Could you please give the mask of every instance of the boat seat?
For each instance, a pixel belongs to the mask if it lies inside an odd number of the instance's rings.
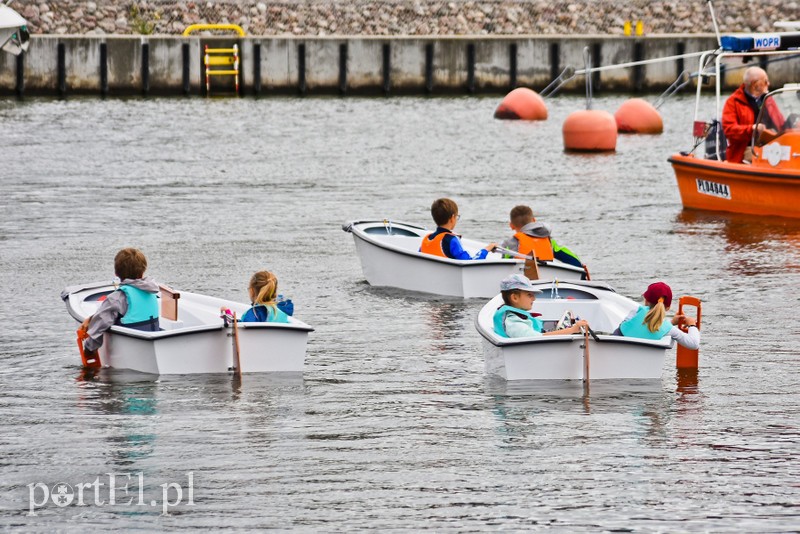
[[[161,308],[160,312],[162,318],[172,321],[178,321],[178,300],[180,297],[180,293],[165,285],[159,284],[159,288],[161,292]]]

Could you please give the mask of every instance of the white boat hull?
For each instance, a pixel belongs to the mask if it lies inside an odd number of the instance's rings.
[[[570,298],[549,298],[549,284],[537,285],[546,292],[537,296],[533,311],[543,314],[540,318],[548,325],[558,321],[567,309],[578,317],[588,320],[593,329],[606,333],[597,335],[597,340],[589,336],[588,349],[589,359],[587,368],[585,339],[583,335],[550,336],[508,339],[494,333],[492,320],[494,313],[502,304],[502,298],[499,294],[483,307],[476,320],[476,327],[481,335],[487,374],[509,380],[582,380],[639,378],[644,379],[661,378],[666,352],[674,344],[669,336],[657,341],[609,335],[629,313],[637,307],[636,303],[609,290],[599,289],[588,283],[559,283],[560,296]],[[590,299],[581,299],[581,293],[595,297]]]
[[[103,344],[99,352],[102,366],[162,375],[184,374],[226,373],[234,369],[232,327],[226,327],[220,315],[220,308],[224,307],[236,312],[239,317],[249,307],[245,304],[186,292],[182,292],[179,301],[179,321],[159,318],[162,330],[157,332],[144,332],[114,325],[104,336]],[[289,324],[271,323],[238,323],[239,345],[239,363],[242,373],[269,372],[303,372],[308,335],[314,329],[292,317]],[[79,322],[91,314],[100,306],[97,297],[113,290],[112,285],[100,284],[89,287],[68,289],[64,293],[70,314]]]
[[[465,298],[489,298],[497,294],[500,281],[508,275],[523,272],[525,261],[503,258],[501,254],[490,253],[485,260],[473,261],[442,258],[419,252],[422,237],[430,233],[426,229],[405,223],[377,221],[355,221],[344,226],[345,230],[352,233],[365,278],[370,285],[378,287],[390,287],[433,294]],[[557,261],[540,264],[538,268],[541,280],[564,279],[580,279],[585,276],[585,270]],[[476,253],[487,244],[473,240],[462,239],[463,248],[471,254]]]

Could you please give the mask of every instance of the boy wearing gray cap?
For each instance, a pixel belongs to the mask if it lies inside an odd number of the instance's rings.
[[[530,311],[535,300],[535,294],[543,292],[533,286],[530,280],[522,274],[512,274],[501,281],[500,288],[504,303],[495,313],[493,319],[495,333],[503,337],[509,338],[575,334],[580,332],[583,326],[589,327],[587,320],[580,320],[568,328],[543,333],[543,322],[536,317],[541,314],[530,313]]]

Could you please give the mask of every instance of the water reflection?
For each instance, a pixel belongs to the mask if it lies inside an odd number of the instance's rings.
[[[593,416],[592,420],[603,421],[607,416],[628,415],[631,428],[619,431],[633,432],[642,440],[660,443],[670,439],[673,418],[701,410],[697,369],[678,369],[675,395],[660,379],[612,380],[602,380],[592,381],[589,386],[578,380],[534,380],[509,382],[495,377],[486,378],[484,386],[497,424],[497,432],[509,444],[526,438],[527,433],[537,431],[534,424],[538,418],[559,417],[568,422],[570,415]],[[556,411],[563,415],[554,415]]]
[[[469,315],[473,313],[473,305],[464,302],[428,301],[423,307],[423,313],[425,317],[430,318],[428,322],[431,340],[437,350],[447,350],[453,340],[461,339],[470,321],[466,320]]]
[[[800,220],[786,218],[691,210],[684,209],[676,216],[677,232],[695,236],[720,236],[725,239],[725,258],[730,262],[729,267],[734,273],[750,276],[764,273],[765,270],[778,269],[782,271],[800,271]]]
[[[129,371],[106,369],[94,370],[82,369],[76,379],[79,390],[79,406],[98,415],[110,416],[121,415],[123,423],[115,427],[117,431],[106,436],[114,467],[118,469],[130,468],[139,461],[152,455],[155,445],[156,435],[150,422],[159,413],[157,394],[158,389],[157,376]]]

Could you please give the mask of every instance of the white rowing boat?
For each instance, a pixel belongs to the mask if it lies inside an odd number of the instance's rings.
[[[632,300],[616,293],[612,286],[597,282],[570,281],[557,284],[533,282],[544,293],[537,294],[532,311],[540,314],[546,330],[554,330],[557,322],[569,311],[578,318],[588,321],[596,337],[585,336],[581,334],[524,338],[506,338],[494,333],[493,314],[503,303],[501,295],[495,296],[481,309],[476,319],[476,327],[482,339],[487,374],[510,380],[569,379],[661,378],[666,351],[673,346],[673,340],[668,336],[659,340],[650,340],[610,335],[628,314],[639,306]]]
[[[500,281],[507,276],[525,271],[525,261],[521,259],[506,259],[499,253],[489,253],[485,260],[458,260],[430,255],[419,251],[422,240],[431,231],[417,225],[387,220],[351,221],[343,226],[343,230],[352,234],[361,263],[363,272],[369,284],[378,287],[391,287],[434,294],[466,298],[489,298],[497,294]],[[547,262],[537,262],[539,280],[580,280],[588,276],[584,269],[555,260]],[[485,242],[462,238],[461,242],[464,250],[473,255],[486,246]]]
[[[250,307],[246,304],[188,292],[174,293],[162,287],[159,323],[161,331],[145,332],[117,325],[104,334],[104,341],[99,353],[102,366],[157,374],[227,373],[236,369],[233,340],[233,325],[227,325],[220,313],[221,308],[229,309],[239,317]],[[308,335],[314,328],[291,316],[289,323],[237,323],[239,368],[242,373],[265,372],[303,372]],[[61,293],[70,314],[76,321],[81,322],[96,311],[102,300],[116,288],[108,282],[67,288]]]

